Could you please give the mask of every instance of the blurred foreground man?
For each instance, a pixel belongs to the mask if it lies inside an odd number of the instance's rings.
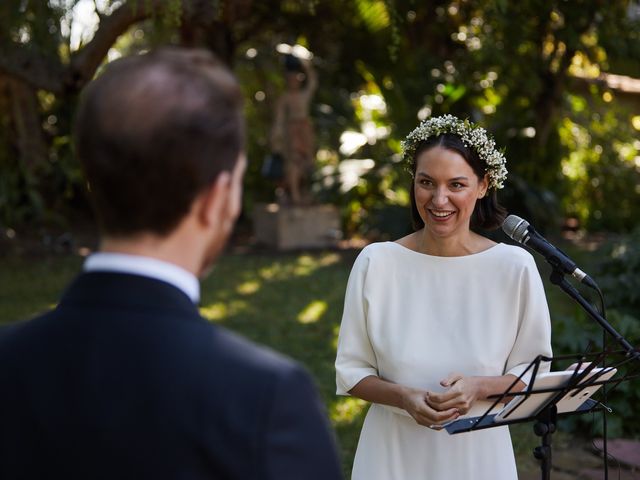
[[[333,438],[311,379],[299,365],[207,322],[198,313],[199,285],[197,278],[205,273],[222,250],[241,208],[242,181],[245,165],[241,93],[233,75],[207,52],[173,48],[117,60],[87,88],[78,111],[75,138],[102,234],[101,250],[87,259],[82,273],[73,281],[54,310],[39,317],[10,327],[0,340],[0,479],[335,479],[340,477]]]

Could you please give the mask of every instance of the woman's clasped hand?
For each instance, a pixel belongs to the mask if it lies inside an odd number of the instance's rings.
[[[407,389],[407,393],[403,396],[403,407],[411,416],[419,424],[426,427],[437,429],[444,423],[457,419],[460,415],[459,409],[454,407],[446,409],[441,409],[436,406],[431,404],[430,399],[433,394],[427,391],[416,389]]]
[[[418,424],[434,429],[441,429],[444,424],[455,420],[468,412],[476,401],[482,397],[482,380],[478,377],[465,377],[459,374],[453,374],[441,381],[440,385],[446,389],[442,392],[433,392],[416,389],[408,389],[404,396],[403,408],[411,415]]]
[[[434,409],[440,412],[448,411],[451,409],[456,409],[460,415],[466,414],[477,400],[482,397],[482,380],[478,377],[465,377],[459,374],[454,374],[440,382],[442,386],[447,388],[443,393],[429,393],[427,403]]]

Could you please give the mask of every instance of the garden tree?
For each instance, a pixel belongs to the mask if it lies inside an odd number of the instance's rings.
[[[566,203],[571,213],[586,221],[597,211],[592,201],[585,201],[581,214],[574,209],[573,178],[565,176],[561,163],[569,157],[571,144],[561,139],[567,116],[587,129],[600,118],[627,128],[606,128],[609,137],[600,134],[598,142],[617,143],[631,144],[633,137],[629,130],[629,115],[621,104],[602,104],[602,88],[588,89],[573,79],[577,76],[594,76],[610,70],[609,60],[631,69],[619,73],[633,74],[632,66],[640,64],[639,21],[627,13],[633,3],[627,0],[609,2],[588,0],[571,2],[539,0],[525,0],[520,2],[409,0],[390,2],[357,0],[343,10],[339,27],[330,21],[307,34],[310,43],[327,49],[326,58],[332,53],[341,60],[330,64],[340,66],[353,65],[360,76],[360,90],[384,96],[389,114],[379,119],[380,125],[390,121],[393,131],[388,141],[366,146],[366,154],[381,160],[398,150],[398,141],[415,125],[417,112],[423,115],[447,113],[473,117],[488,126],[507,149],[512,179],[507,197],[538,217],[550,216],[549,191],[572,200]],[[632,161],[617,154],[597,155],[602,164],[613,163],[610,167],[590,169],[590,173],[613,171],[626,175],[626,182],[639,184],[638,172]],[[371,203],[371,195],[377,193],[388,204],[388,195],[374,190],[385,181],[370,178],[359,197],[364,207]],[[634,217],[628,208],[624,213],[612,212],[609,228],[629,228]],[[575,97],[584,99],[593,118],[574,112]],[[628,205],[638,204],[638,188],[625,189]],[[336,75],[342,85],[348,85],[348,70],[343,68]],[[344,49],[314,37],[313,33],[336,40]],[[393,171],[381,162],[385,179]],[[584,147],[591,151],[599,149],[595,143]],[[600,190],[607,179],[600,174]],[[604,108],[608,115],[598,113]]]
[[[634,45],[638,39],[638,23],[630,20],[627,14],[628,1],[545,1],[534,0],[522,2],[504,2],[504,7],[487,11],[486,18],[493,33],[485,39],[482,51],[483,63],[492,58],[499,78],[495,88],[502,93],[502,108],[497,108],[497,119],[503,127],[511,126],[520,131],[531,126],[535,135],[520,136],[518,155],[530,154],[537,161],[518,166],[520,171],[528,180],[551,186],[560,176],[559,162],[562,156],[559,150],[558,126],[567,112],[566,95],[571,74],[609,71],[608,59],[610,55],[617,56],[615,44]],[[640,60],[640,49],[632,53]],[[519,58],[519,62],[512,62],[512,58]]]
[[[108,2],[106,12],[98,12],[99,22],[93,38],[75,51],[71,51],[69,29],[73,9],[79,1],[11,1],[0,3],[0,121],[4,127],[0,145],[0,170],[2,174],[0,200],[0,219],[7,223],[22,220],[43,209],[41,195],[47,175],[52,173],[50,162],[59,160],[51,150],[58,138],[69,138],[71,107],[82,88],[91,80],[113,46],[131,27],[149,18],[155,19],[159,29],[173,32],[172,43],[209,48],[228,64],[232,64],[237,45],[251,35],[252,30],[260,27],[259,21],[244,20],[252,10],[253,0],[228,0],[222,1],[200,0],[131,0],[124,2]],[[52,197],[59,197],[62,191],[52,191]]]
[[[385,203],[406,203],[407,178],[393,162],[401,140],[415,125],[418,115],[452,113],[482,121],[506,147],[511,171],[516,173],[510,186],[532,184],[568,198],[568,189],[557,182],[565,179],[560,170],[572,146],[568,124],[588,129],[598,120],[574,109],[584,103],[594,116],[603,107],[599,88],[583,88],[570,79],[576,72],[586,75],[610,70],[610,62],[624,74],[638,74],[633,69],[640,58],[637,20],[627,14],[631,0],[521,1],[463,0],[151,0],[105,1],[94,37],[72,52],[67,28],[75,1],[10,1],[0,4],[0,221],[8,222],[31,217],[38,208],[39,195],[62,205],[77,196],[81,179],[69,146],[70,117],[78,91],[93,77],[111,49],[126,53],[169,42],[210,48],[235,69],[246,91],[250,158],[262,158],[267,148],[266,134],[272,118],[273,102],[283,85],[279,60],[273,49],[279,42],[301,42],[313,51],[320,78],[314,112],[320,148],[325,152],[325,162],[334,163],[345,157],[337,152],[344,130],[365,131],[372,124],[386,134],[370,135],[356,156],[374,158],[378,166],[347,195],[332,197],[353,213],[353,226]],[[247,196],[265,199],[269,188],[260,178],[259,162],[251,163],[247,177]],[[597,141],[628,144],[629,128],[603,128]],[[595,145],[582,140],[583,158],[612,163],[621,162],[618,155],[593,156]],[[364,98],[380,98],[384,107],[373,111],[364,106]],[[581,217],[588,220],[596,194],[585,188],[593,200],[587,200]],[[637,174],[625,161],[614,171]],[[616,113],[615,122],[628,124],[628,118]],[[590,168],[597,176],[613,169]]]
[[[640,59],[639,33],[640,22],[628,13],[635,2],[625,1],[546,1],[530,0],[521,2],[498,2],[494,8],[489,5],[483,11],[486,25],[480,37],[482,48],[478,50],[480,64],[491,67],[498,76],[492,88],[501,99],[491,121],[500,141],[508,145],[514,171],[530,183],[551,190],[563,199],[572,199],[564,204],[568,213],[579,217],[585,226],[615,229],[629,229],[640,210],[635,207],[635,213],[625,205],[638,204],[638,188],[632,186],[640,184],[639,171],[618,144],[632,145],[634,136],[631,130],[630,113],[623,103],[604,103],[601,97],[611,95],[606,88],[586,89],[575,77],[596,76],[611,69],[611,61],[620,68],[626,68],[620,56],[629,64],[636,65]],[[589,173],[588,183],[600,184],[601,199],[576,198],[576,179],[567,174],[566,163],[575,153],[576,127],[567,132],[568,123],[586,129],[589,140],[581,146],[590,152],[585,157],[597,157],[595,169],[585,166]],[[612,186],[621,182],[631,185],[603,224],[597,220],[603,208],[602,197],[607,198],[607,189],[612,193],[620,191]],[[635,74],[634,70],[618,70],[614,73]],[[588,105],[585,112],[583,107],[576,111],[577,105]]]
[[[64,107],[56,109],[56,105],[72,104],[79,91],[93,75],[115,41],[132,23],[144,17],[143,9],[133,9],[127,4],[102,17],[99,28],[93,40],[75,52],[71,52],[69,41],[69,17],[75,2],[8,1],[0,4],[0,117],[5,128],[0,149],[0,165],[2,169],[0,204],[3,220],[8,223],[26,219],[43,210],[41,190],[55,168],[50,165],[51,156],[49,150],[57,138],[69,137],[70,119],[60,114]],[[67,33],[63,34],[65,24]],[[59,196],[61,192],[53,192]]]
[[[616,73],[635,74],[640,63],[640,20],[629,13],[634,2],[624,0],[609,2],[588,0],[571,2],[539,0],[526,0],[519,2],[476,1],[472,2],[395,2],[397,53],[395,62],[374,61],[372,57],[384,50],[377,48],[364,49],[368,67],[390,105],[399,139],[411,128],[414,112],[424,105],[424,114],[452,113],[480,120],[494,132],[500,145],[507,146],[510,169],[513,174],[508,196],[517,206],[519,198],[526,198],[526,208],[539,216],[550,215],[546,190],[571,200],[565,203],[570,213],[578,216],[589,226],[619,229],[629,229],[638,215],[640,175],[634,161],[630,114],[623,104],[602,102],[602,88],[585,89],[575,78],[610,71],[609,58],[620,69]],[[573,153],[571,142],[566,141],[567,117],[587,131],[600,124],[582,145],[584,158],[595,159],[585,170],[596,178],[580,178],[581,182],[594,185],[582,191],[599,190],[601,194],[577,200],[574,190],[575,177],[567,176],[566,162]],[[626,185],[619,207],[605,215],[606,221],[593,221],[601,212],[605,188],[622,182]],[[393,79],[391,91],[383,91],[387,79]],[[575,112],[576,104],[587,104],[586,111]],[[614,182],[603,172],[617,173]],[[611,187],[610,193],[621,191]],[[521,188],[525,181],[530,187]]]
[[[69,197],[76,197],[79,183],[78,168],[69,150],[69,137],[73,105],[79,92],[95,74],[110,50],[135,25],[151,31],[150,41],[138,42],[137,48],[147,48],[156,44],[171,43],[209,48],[230,65],[236,60],[238,46],[256,37],[257,43],[268,42],[272,50],[274,39],[270,37],[274,32],[295,39],[290,26],[295,25],[298,32],[317,25],[313,0],[276,1],[228,0],[133,0],[122,2],[105,2],[107,8],[98,12],[99,22],[92,38],[76,50],[71,49],[69,28],[74,8],[80,1],[11,1],[0,3],[0,120],[3,126],[0,148],[0,219],[9,224],[33,218],[34,214],[56,212],[55,204],[65,204]],[[333,1],[327,18],[333,18],[341,2]],[[51,208],[43,207],[43,195]]]
[[[396,63],[369,61],[370,69],[380,86],[385,84],[385,78],[393,78],[394,89],[384,96],[390,104],[398,128],[406,117],[397,113],[412,113],[425,104],[426,112],[471,115],[483,121],[495,134],[499,143],[507,146],[510,170],[531,184],[564,195],[567,188],[560,164],[569,154],[566,143],[562,144],[559,137],[563,119],[573,112],[568,96],[587,97],[592,106],[596,102],[591,93],[569,84],[573,74],[592,75],[609,71],[609,57],[619,64],[620,52],[624,52],[628,64],[635,65],[640,60],[639,21],[626,14],[632,2],[523,0],[519,2],[476,1],[472,2],[395,2],[399,44]],[[617,112],[617,119],[628,124],[628,114]],[[638,179],[633,164],[626,163],[626,170]],[[609,143],[623,139],[610,130]],[[369,49],[366,54],[374,55],[381,50]],[[403,127],[403,133],[411,127]]]

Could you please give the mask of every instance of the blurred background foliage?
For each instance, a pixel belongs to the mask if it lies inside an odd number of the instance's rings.
[[[400,141],[424,118],[449,112],[482,123],[506,148],[510,177],[499,198],[511,210],[552,235],[562,227],[608,238],[597,252],[566,244],[568,251],[598,279],[609,303],[609,319],[631,343],[640,343],[640,138],[640,3],[630,0],[321,0],[3,0],[0,4],[0,235],[54,229],[73,230],[91,220],[79,164],[74,155],[71,128],[76,102],[84,87],[108,61],[168,43],[209,48],[234,70],[246,95],[249,167],[245,182],[245,213],[241,221],[248,225],[253,204],[274,200],[274,184],[261,175],[262,160],[269,152],[268,138],[276,99],[284,89],[283,56],[275,51],[278,43],[300,44],[312,51],[320,82],[312,107],[318,150],[313,189],[318,201],[339,205],[346,237],[395,238],[409,231],[409,177],[399,159]],[[550,303],[554,318],[554,352],[563,353],[582,352],[589,341],[600,342],[598,331],[580,310],[556,298],[550,290]],[[612,432],[639,435],[640,421],[631,414],[640,400],[638,382],[622,385],[625,394],[617,396]],[[364,403],[344,398],[331,407],[337,432],[350,431],[345,450],[354,448]],[[329,313],[336,329],[350,259],[327,284]],[[323,368],[313,369],[327,398],[331,398],[333,348],[324,352]],[[327,307],[310,301],[306,317]],[[280,348],[270,332],[256,339]],[[258,331],[257,321],[240,328],[245,334]],[[48,270],[35,276],[59,284]],[[221,296],[218,309],[231,308]],[[286,299],[297,295],[288,284]],[[250,267],[247,282],[256,282]],[[286,317],[280,311],[269,318]]]
[[[629,235],[611,236],[595,251],[587,252],[569,246],[571,256],[591,271],[602,290],[606,304],[606,319],[622,337],[635,346],[640,345],[640,253],[640,228],[636,227]],[[590,351],[594,352],[601,351],[604,344],[612,351],[620,351],[622,347],[609,336],[603,338],[602,329],[595,321],[585,315],[581,308],[553,286],[548,283],[546,289],[552,315],[553,334],[552,338],[554,354],[573,354]],[[608,415],[607,429],[610,436],[626,436],[640,438],[640,419],[632,412],[640,402],[640,383],[637,378],[619,384],[606,401],[607,406],[612,407],[613,415]],[[581,415],[565,421],[569,430],[579,430],[586,434],[602,435],[602,424],[589,415]],[[619,368],[619,379],[624,373],[637,374],[640,369],[634,362]],[[583,291],[584,296],[600,309],[600,304],[594,291]],[[608,358],[608,365],[623,359],[619,355]],[[554,370],[566,368],[566,364],[554,365]]]
[[[398,220],[399,207],[407,206],[409,178],[398,163],[399,142],[422,118],[448,112],[483,123],[506,148],[511,176],[502,199],[509,209],[544,228],[557,228],[559,220],[570,217],[584,230],[631,231],[640,213],[640,79],[640,6],[632,0],[521,1],[403,0],[125,0],[7,0],[0,5],[0,221],[5,228],[60,225],[90,216],[71,140],[72,113],[81,89],[110,59],[169,43],[213,49],[237,73],[245,91],[251,165],[247,174],[245,211],[250,212],[254,203],[273,200],[274,185],[260,175],[262,159],[268,152],[268,135],[277,96],[284,89],[282,57],[275,49],[278,43],[301,44],[313,51],[321,82],[312,109],[318,140],[318,164],[314,188],[318,198],[341,206],[346,234],[385,238],[408,230],[408,216]]]

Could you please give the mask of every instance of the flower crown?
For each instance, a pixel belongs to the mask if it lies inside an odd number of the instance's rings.
[[[489,188],[501,189],[507,176],[506,159],[502,152],[497,150],[493,138],[488,135],[485,129],[471,122],[467,118],[463,121],[452,115],[447,114],[439,117],[432,117],[421,122],[406,138],[401,144],[403,158],[410,162],[414,161],[413,157],[419,144],[429,138],[447,133],[454,134],[460,137],[464,145],[475,150],[479,157],[486,165],[486,172],[489,177]]]

